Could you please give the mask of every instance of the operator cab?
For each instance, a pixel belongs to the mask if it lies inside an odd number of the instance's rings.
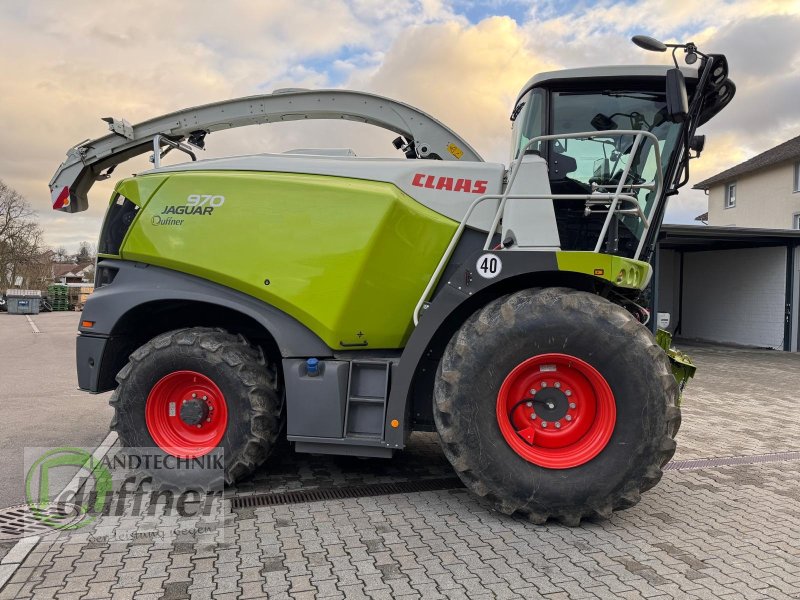
[[[512,115],[513,129],[511,159],[516,160],[522,152],[539,155],[546,161],[550,187],[552,195],[581,195],[615,191],[628,165],[629,169],[621,191],[637,200],[643,213],[649,216],[660,191],[655,183],[659,175],[668,171],[670,161],[678,154],[683,123],[670,116],[667,105],[666,78],[668,67],[664,66],[575,68],[574,69],[540,74],[529,80],[518,98]],[[561,247],[565,250],[594,250],[608,213],[597,205],[556,197],[553,201]],[[641,219],[634,215],[631,207],[617,211],[614,234],[603,251],[630,257],[634,256],[644,229]],[[692,91],[697,82],[697,70],[681,68],[688,93]],[[583,133],[592,133],[593,137],[569,137],[539,141],[529,145],[530,140],[542,136]],[[635,145],[636,135],[615,133],[616,130],[650,132],[655,138],[645,136]]]

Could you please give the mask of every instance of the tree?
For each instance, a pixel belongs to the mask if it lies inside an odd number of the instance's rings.
[[[0,288],[6,288],[27,285],[38,288],[42,283],[42,256],[43,252],[42,231],[37,222],[35,213],[27,201],[20,194],[0,180]]]
[[[53,262],[64,263],[72,262],[72,257],[68,253],[67,249],[63,246],[60,246],[54,250]]]
[[[96,252],[95,251],[94,245],[86,241],[82,241],[79,246],[79,252],[75,256],[75,261],[79,264],[83,265],[87,263],[94,262]]]
[[[94,280],[94,275],[96,252],[96,245],[86,241],[80,243],[78,252],[75,256],[75,260],[82,269],[84,269],[83,280],[89,282]]]

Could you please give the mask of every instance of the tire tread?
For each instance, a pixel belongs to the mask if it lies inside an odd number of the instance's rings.
[[[567,288],[524,289],[494,300],[468,318],[450,342],[441,360],[439,370],[440,376],[434,391],[434,418],[444,453],[465,485],[475,493],[488,499],[498,511],[508,514],[515,511],[534,523],[540,524],[552,519],[569,526],[577,526],[582,519],[608,519],[614,511],[628,508],[640,502],[641,493],[656,485],[662,476],[662,468],[673,456],[676,446],[674,439],[680,425],[679,391],[666,355],[650,333],[628,312],[596,295]],[[645,368],[655,369],[662,397],[670,400],[665,408],[666,428],[656,444],[651,461],[635,481],[630,481],[612,497],[597,499],[580,510],[552,508],[546,512],[530,509],[509,498],[504,498],[489,490],[473,467],[463,454],[460,441],[463,437],[451,415],[455,409],[453,398],[458,395],[462,370],[474,365],[473,349],[475,341],[502,322],[505,326],[513,326],[517,310],[540,310],[546,308],[556,308],[579,312],[594,319],[602,319],[618,327],[623,334],[621,343],[635,345],[640,356],[647,357]]]
[[[126,393],[126,385],[133,369],[145,358],[154,352],[165,349],[173,345],[183,347],[197,347],[205,360],[225,366],[233,372],[243,387],[250,406],[249,430],[245,442],[233,458],[225,460],[225,482],[229,485],[251,473],[265,461],[273,448],[282,429],[283,403],[274,366],[268,364],[261,350],[251,345],[243,336],[230,333],[220,328],[196,327],[170,331],[157,336],[133,352],[129,361],[116,376],[118,384],[108,403],[115,409],[110,428],[117,432],[123,446],[131,446],[132,436],[125,424],[124,412],[134,409]]]

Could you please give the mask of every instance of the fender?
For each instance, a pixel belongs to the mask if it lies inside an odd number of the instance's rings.
[[[454,330],[484,303],[490,287],[496,291],[491,298],[517,289],[511,280],[521,275],[529,275],[533,272],[559,272],[556,252],[517,252],[509,251],[487,252],[480,250],[474,253],[450,274],[447,281],[440,282],[440,290],[434,297],[422,314],[419,324],[410,337],[398,364],[392,372],[392,384],[386,412],[384,439],[387,446],[395,448],[403,448],[405,435],[410,431],[409,416],[413,384],[421,361],[434,353],[433,346],[438,342],[447,345],[452,334],[443,336],[439,333]],[[500,270],[494,273],[489,272],[487,262],[487,278],[478,273],[484,258],[499,258]],[[395,419],[405,426],[395,429],[389,424]]]
[[[318,336],[294,318],[274,307],[242,293],[198,277],[151,265],[129,261],[105,259],[98,262],[98,267],[117,269],[113,282],[98,289],[89,297],[83,311],[77,344],[77,359],[79,388],[94,392],[105,391],[113,386],[114,373],[100,381],[103,359],[119,349],[111,341],[116,337],[124,337],[128,332],[122,324],[125,316],[135,309],[149,303],[172,300],[200,302],[233,310],[253,319],[273,337],[283,358],[317,356],[321,358],[332,356],[333,352]],[[93,322],[92,327],[83,327],[83,322]]]

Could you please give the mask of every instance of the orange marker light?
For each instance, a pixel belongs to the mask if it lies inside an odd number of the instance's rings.
[[[393,419],[390,424],[394,428],[398,428],[399,426],[399,422],[397,419]]]
[[[605,269],[594,269],[594,275],[597,276],[604,276],[605,271],[603,270]]]
[[[89,328],[93,327],[95,323],[94,321],[85,320],[81,322],[81,327],[85,328]]]

